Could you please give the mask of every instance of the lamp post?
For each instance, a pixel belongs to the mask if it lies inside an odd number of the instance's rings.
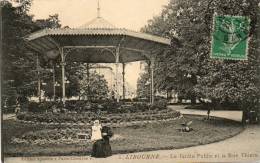
[[[116,50],[116,100],[118,103],[120,98],[119,95],[119,87],[118,74],[119,60],[119,47],[117,47]]]

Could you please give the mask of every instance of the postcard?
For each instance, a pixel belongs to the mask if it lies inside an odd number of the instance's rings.
[[[260,162],[260,64],[260,0],[108,0],[0,0],[1,24],[1,116],[1,158],[3,163],[44,163],[141,162]]]

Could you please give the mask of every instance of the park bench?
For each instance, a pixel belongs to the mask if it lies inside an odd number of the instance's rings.
[[[78,133],[77,136],[78,140],[85,140],[90,139],[90,135],[86,133]]]

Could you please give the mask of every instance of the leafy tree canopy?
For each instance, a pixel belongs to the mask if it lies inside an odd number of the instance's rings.
[[[27,48],[25,40],[23,38],[27,35],[35,31],[45,27],[51,28],[54,27],[60,27],[58,15],[53,15],[46,19],[40,22],[38,21],[33,21],[33,16],[28,14],[31,4],[31,0],[20,0],[20,5],[14,7],[10,2],[5,0],[0,2],[1,11],[2,17],[2,40],[3,44],[2,47],[3,51],[2,60],[2,74],[1,78],[3,82],[2,88],[4,88],[2,94],[2,99],[6,100],[9,98],[16,99],[17,96],[28,97],[36,94],[37,86],[36,55],[34,54]],[[45,61],[41,57],[40,60]]]
[[[155,74],[155,83],[158,90],[163,90],[172,89],[178,92],[179,95],[194,100],[204,98],[208,98],[219,103],[233,103],[240,104],[244,102],[248,104],[259,100],[259,54],[259,36],[257,36],[257,19],[259,11],[258,0],[200,0],[196,1],[192,0],[171,0],[162,12],[162,14],[149,21],[142,31],[166,37],[171,38],[173,43],[171,50],[167,53],[161,55],[157,58]],[[237,15],[250,17],[251,21],[251,28],[248,57],[248,61],[226,61],[210,58],[210,47],[212,22],[213,14],[224,15]],[[181,44],[177,46],[175,41],[177,37]]]

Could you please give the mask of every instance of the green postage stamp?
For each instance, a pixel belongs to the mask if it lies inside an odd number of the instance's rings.
[[[247,58],[248,43],[249,39],[250,20],[248,17],[236,16],[217,16],[217,14],[214,18],[214,23],[212,37],[211,54],[211,58],[229,59],[234,60],[246,60]]]

